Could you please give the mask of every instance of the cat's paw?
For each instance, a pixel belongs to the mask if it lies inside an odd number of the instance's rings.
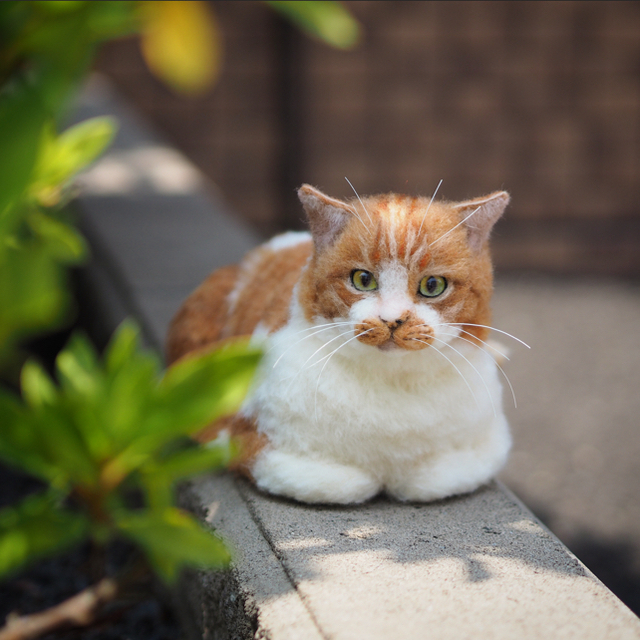
[[[319,503],[349,504],[364,502],[378,493],[381,488],[381,483],[369,474],[360,469],[330,461],[323,461],[270,449],[259,455],[252,469],[252,474],[258,487],[270,493],[286,496],[302,502]]]
[[[497,464],[497,460],[488,460],[479,456],[474,451],[464,451],[446,454],[440,457],[437,461],[424,464],[387,486],[387,492],[396,498],[405,501],[414,501],[425,502],[440,499],[473,491],[490,480],[500,468],[501,464]]]

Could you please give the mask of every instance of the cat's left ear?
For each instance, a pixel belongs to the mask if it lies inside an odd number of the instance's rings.
[[[503,190],[481,197],[455,204],[454,208],[459,211],[461,221],[463,221],[467,229],[469,244],[473,250],[479,251],[487,240],[494,225],[503,213],[510,200],[509,194]]]
[[[329,196],[307,184],[303,184],[297,192],[307,217],[316,249],[322,249],[332,244],[348,223],[350,218],[354,216],[353,210],[347,203]]]

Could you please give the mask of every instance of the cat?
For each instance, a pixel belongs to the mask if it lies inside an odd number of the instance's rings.
[[[363,502],[382,492],[402,501],[430,501],[472,491],[490,480],[505,463],[512,440],[502,407],[502,389],[488,340],[493,277],[488,242],[491,229],[510,201],[505,191],[457,203],[394,194],[339,200],[305,183],[298,192],[311,232],[289,232],[278,236],[249,253],[240,264],[216,270],[185,302],[170,325],[167,343],[167,362],[232,337],[247,335],[266,342],[266,352],[252,390],[239,413],[219,421],[200,434],[201,441],[232,436],[240,441],[243,452],[234,465],[262,490],[303,502],[347,504]]]

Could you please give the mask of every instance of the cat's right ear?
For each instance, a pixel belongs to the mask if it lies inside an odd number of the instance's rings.
[[[331,245],[348,224],[349,220],[354,214],[353,210],[347,203],[330,197],[308,184],[303,184],[298,191],[298,196],[303,206],[309,225],[316,249],[320,250]]]

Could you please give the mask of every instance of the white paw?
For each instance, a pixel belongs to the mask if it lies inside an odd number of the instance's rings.
[[[329,461],[324,461],[271,449],[263,452],[259,455],[252,469],[252,474],[259,488],[268,492],[289,497],[303,502],[348,504],[362,502],[372,497],[380,491],[382,485],[374,477],[358,468]]]
[[[413,472],[388,485],[387,489],[388,493],[401,500],[426,502],[466,493],[473,491],[490,480],[503,464],[495,460],[488,460],[479,456],[476,452],[469,451],[454,452],[438,457],[436,461],[415,468]]]

